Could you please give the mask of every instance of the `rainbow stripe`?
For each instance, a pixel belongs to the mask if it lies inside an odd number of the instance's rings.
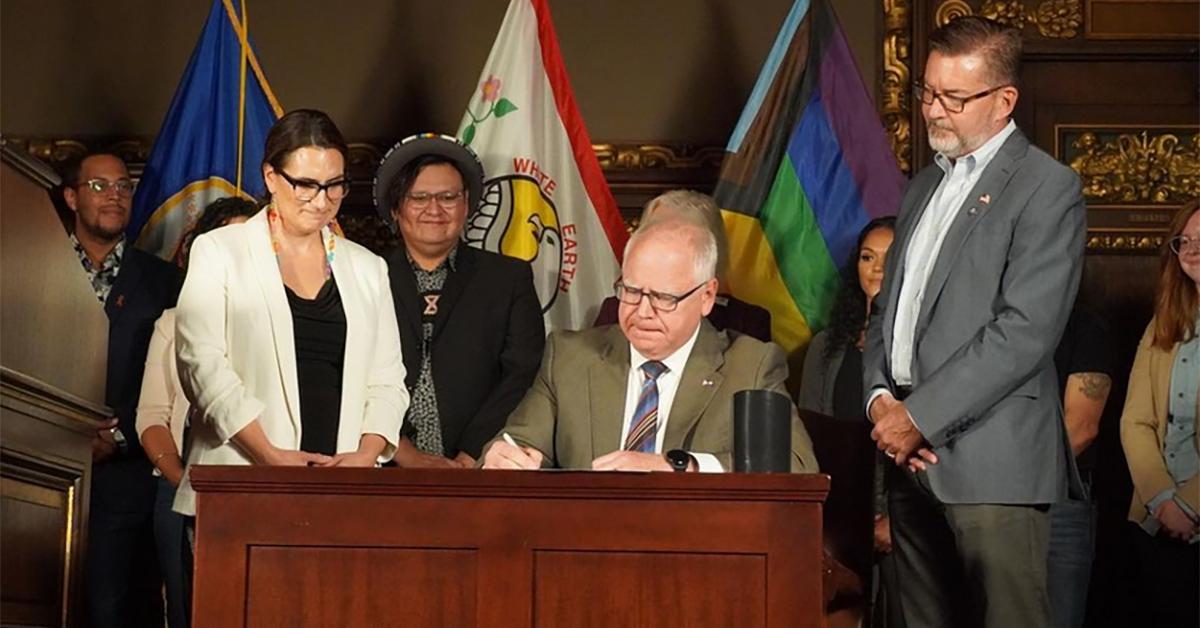
[[[736,297],[771,310],[773,338],[790,353],[804,347],[813,334],[825,326],[838,281],[838,268],[850,258],[859,231],[871,218],[896,213],[904,182],[837,18],[825,0],[797,0],[787,15],[730,140],[715,195],[722,211],[731,247],[731,264],[727,288]]]

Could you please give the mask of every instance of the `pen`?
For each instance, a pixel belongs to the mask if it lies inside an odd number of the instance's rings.
[[[519,447],[512,437],[505,431],[502,435],[503,440],[508,444],[514,447],[520,448]]]

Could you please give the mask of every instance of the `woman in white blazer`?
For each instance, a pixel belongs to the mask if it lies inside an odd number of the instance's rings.
[[[262,172],[272,203],[244,224],[224,227],[196,239],[191,248],[188,274],[177,307],[176,339],[181,382],[196,411],[190,433],[188,464],[245,465],[373,466],[391,459],[409,401],[399,337],[385,261],[337,234],[331,226],[349,185],[345,172],[347,145],[333,122],[322,111],[296,110],[282,117],[268,133]],[[195,495],[185,474],[175,501],[175,510],[191,516],[195,511]]]

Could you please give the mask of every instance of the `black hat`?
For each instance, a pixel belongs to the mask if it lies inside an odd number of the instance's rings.
[[[385,223],[394,229],[394,221],[391,215],[392,207],[388,206],[388,190],[398,173],[411,161],[424,155],[437,155],[452,161],[463,176],[469,201],[468,214],[472,213],[479,204],[482,194],[484,175],[483,166],[475,152],[456,137],[433,133],[422,133],[405,138],[393,146],[384,156],[376,173],[373,188],[375,205]]]

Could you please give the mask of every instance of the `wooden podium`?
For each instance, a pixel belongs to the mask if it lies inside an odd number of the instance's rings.
[[[827,475],[674,474],[670,473],[524,472],[455,470],[198,467],[190,472],[197,496],[194,628],[249,626],[589,627],[716,626],[822,627],[822,503],[830,486]]]

